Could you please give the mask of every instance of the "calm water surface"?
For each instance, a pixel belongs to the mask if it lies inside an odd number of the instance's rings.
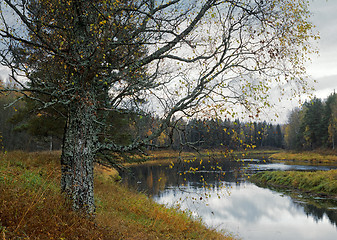
[[[137,166],[130,169],[131,174],[123,176],[125,182],[152,196],[155,201],[162,204],[178,206],[180,209],[190,211],[192,215],[201,218],[205,224],[220,231],[225,230],[245,239],[285,239],[289,240],[312,239],[337,239],[337,201],[322,199],[308,199],[300,197],[296,200],[284,194],[265,188],[259,187],[247,180],[249,175],[258,171],[273,170],[328,170],[335,167],[288,165],[277,163],[265,163],[256,159],[252,161],[233,162],[216,160],[199,162],[199,160],[193,162],[176,164],[172,166],[167,165]],[[191,167],[198,168],[197,172],[189,171]]]

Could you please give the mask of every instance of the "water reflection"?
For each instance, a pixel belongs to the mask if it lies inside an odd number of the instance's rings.
[[[249,165],[249,169],[254,170],[268,171],[275,170],[288,171],[292,170],[301,171],[326,171],[332,169],[336,169],[336,167],[334,166],[321,166],[301,165],[287,165],[283,163],[276,163],[258,164],[254,163]]]
[[[153,197],[157,202],[170,205],[179,203],[181,208],[191,210],[195,216],[201,216],[204,222],[210,226],[219,229],[225,229],[237,234],[246,239],[336,239],[337,231],[335,227],[330,223],[329,219],[324,210],[321,210],[309,205],[303,208],[301,204],[294,203],[290,197],[281,195],[270,190],[260,188],[250,183],[243,183],[239,185],[236,184],[230,188],[230,194],[226,191],[219,194],[211,193],[209,198],[205,201],[196,200],[199,196],[206,195],[201,191],[194,195],[186,195],[186,193],[172,188],[164,190],[159,196]],[[218,194],[223,197],[217,198]]]
[[[317,223],[326,217],[330,220],[330,223],[337,227],[337,213],[336,209],[325,209],[319,208],[311,204],[299,203],[302,207],[303,206],[305,213],[309,216],[313,217],[313,218]]]
[[[253,163],[245,161],[239,162],[226,162],[216,161],[204,163],[202,167],[197,161],[189,164],[184,163],[173,166],[138,166],[131,169],[133,177],[123,177],[130,184],[135,181],[138,189],[152,195],[156,202],[171,205],[178,205],[181,209],[190,211],[194,216],[201,217],[206,224],[219,230],[224,229],[237,234],[246,239],[337,239],[337,214],[336,209],[327,210],[310,205],[303,201],[294,201],[289,197],[268,189],[261,188],[245,180],[248,174],[266,169],[270,170],[281,169],[289,170],[289,166],[282,164],[261,163],[257,161]],[[311,170],[318,170],[314,166],[291,166],[292,169]],[[200,169],[196,172],[188,171],[191,167]]]

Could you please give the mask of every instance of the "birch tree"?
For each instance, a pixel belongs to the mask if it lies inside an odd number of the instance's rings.
[[[304,66],[308,53],[312,53],[311,41],[318,39],[309,20],[308,1],[300,0],[273,1],[269,0],[156,0],[3,0],[0,4],[1,9],[0,28],[1,43],[0,61],[11,70],[11,76],[21,89],[1,89],[1,91],[16,91],[38,103],[38,109],[63,107],[66,124],[61,158],[62,174],[61,188],[71,199],[73,209],[90,214],[95,211],[93,188],[93,163],[97,153],[126,152],[147,146],[167,128],[176,126],[173,119],[195,116],[195,114],[212,114],[225,117],[235,117],[236,110],[252,112],[251,117],[257,117],[263,108],[269,106],[268,95],[273,87],[278,86],[283,95],[289,88],[291,96],[308,90]],[[121,145],[103,136],[108,124],[105,117],[112,111],[123,113],[134,112],[153,112],[162,119],[157,129],[144,138],[135,138],[131,144]]]

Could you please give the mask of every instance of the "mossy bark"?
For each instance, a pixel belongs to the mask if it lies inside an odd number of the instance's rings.
[[[95,155],[95,148],[97,141],[98,130],[95,123],[96,109],[94,104],[91,104],[79,102],[69,109],[69,115],[65,132],[64,140],[62,149],[61,164],[62,175],[61,180],[61,190],[68,196],[72,203],[72,208],[76,211],[83,212],[87,214],[91,214],[95,212],[94,195],[94,185],[93,166]]]

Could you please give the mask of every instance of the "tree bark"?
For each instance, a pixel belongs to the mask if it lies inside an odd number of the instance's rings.
[[[49,151],[52,152],[53,150],[53,137],[51,134],[50,138],[50,142]]]
[[[71,201],[73,210],[85,213],[86,214],[93,214],[95,211],[94,197],[93,166],[95,155],[95,148],[97,141],[97,133],[98,131],[95,123],[96,117],[96,110],[93,103],[82,103],[81,102],[73,104],[69,110],[69,114],[67,124],[65,128],[65,133],[63,143],[61,161],[61,169],[62,173],[61,182],[61,189]]]

